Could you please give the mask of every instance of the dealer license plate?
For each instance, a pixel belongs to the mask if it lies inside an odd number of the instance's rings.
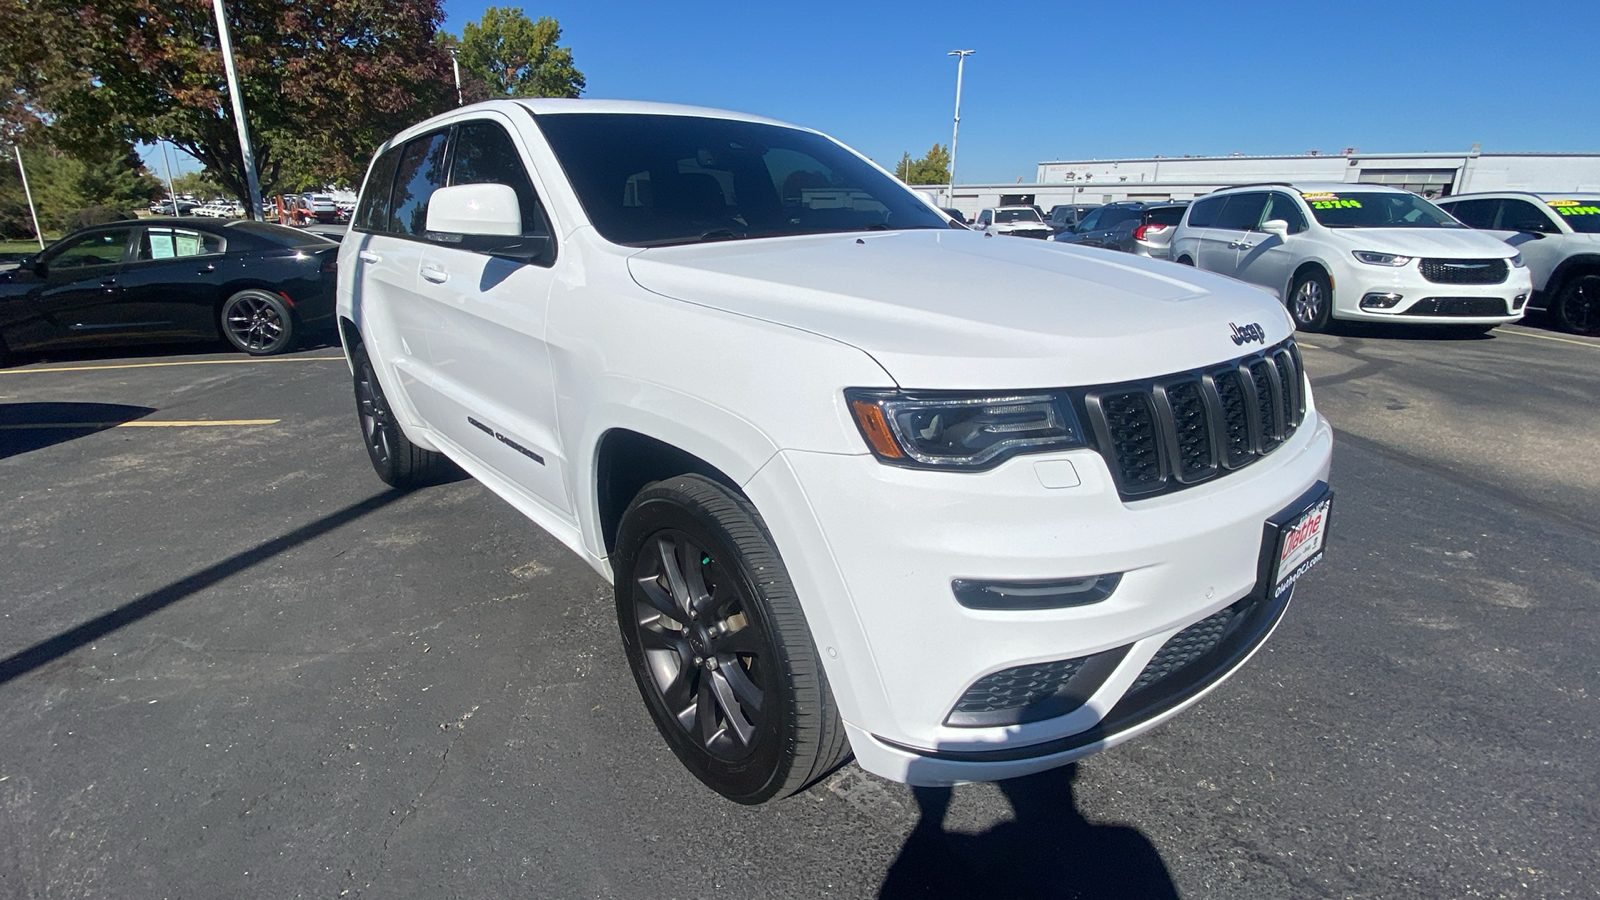
[[[1331,496],[1325,496],[1285,526],[1281,532],[1273,581],[1273,597],[1280,597],[1303,575],[1322,560],[1332,501]]]

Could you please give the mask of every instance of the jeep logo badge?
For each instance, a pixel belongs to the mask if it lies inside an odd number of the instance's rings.
[[[1232,332],[1231,337],[1234,344],[1241,345],[1250,342],[1265,343],[1265,333],[1259,324],[1250,323],[1242,327],[1233,323],[1229,323]]]

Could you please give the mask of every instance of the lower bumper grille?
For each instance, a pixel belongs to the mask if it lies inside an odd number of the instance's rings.
[[[1145,667],[1129,689],[1130,694],[1150,686],[1176,673],[1216,648],[1248,610],[1236,603],[1189,626],[1166,641]]]
[[[1429,297],[1419,301],[1399,314],[1405,316],[1482,317],[1503,316],[1508,315],[1507,304],[1503,298],[1486,297]]]
[[[1038,721],[1063,715],[1081,706],[1103,683],[1125,656],[1129,648],[1123,647],[1089,656],[1011,667],[981,678],[965,691],[946,718],[946,724],[953,727],[995,727]]]

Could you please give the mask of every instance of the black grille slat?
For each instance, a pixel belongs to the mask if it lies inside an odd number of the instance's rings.
[[[1303,362],[1292,339],[1265,350],[1218,366],[1159,377],[1143,382],[1078,389],[1074,391],[1086,411],[1096,447],[1106,462],[1124,499],[1142,498],[1202,483],[1247,465],[1278,448],[1297,430],[1306,412]]]
[[[1479,317],[1502,316],[1509,315],[1506,302],[1503,298],[1485,297],[1431,297],[1420,300],[1402,312],[1403,316]]]
[[[1445,284],[1500,284],[1507,279],[1509,268],[1504,259],[1422,259],[1419,264],[1419,270],[1425,279],[1431,282]]]
[[[1164,481],[1154,413],[1147,394],[1141,392],[1107,396],[1100,400],[1109,433],[1112,453],[1123,476],[1124,490],[1134,494],[1159,489]]]
[[[1173,442],[1176,455],[1175,470],[1179,481],[1190,483],[1204,479],[1214,473],[1216,466],[1209,412],[1200,382],[1188,381],[1168,386],[1166,394],[1173,418]]]

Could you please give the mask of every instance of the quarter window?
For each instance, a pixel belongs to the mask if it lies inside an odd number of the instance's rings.
[[[446,184],[445,165],[449,131],[442,131],[414,139],[406,144],[400,158],[392,193],[389,227],[384,230],[407,235],[422,236],[426,229],[427,208],[433,192]]]

